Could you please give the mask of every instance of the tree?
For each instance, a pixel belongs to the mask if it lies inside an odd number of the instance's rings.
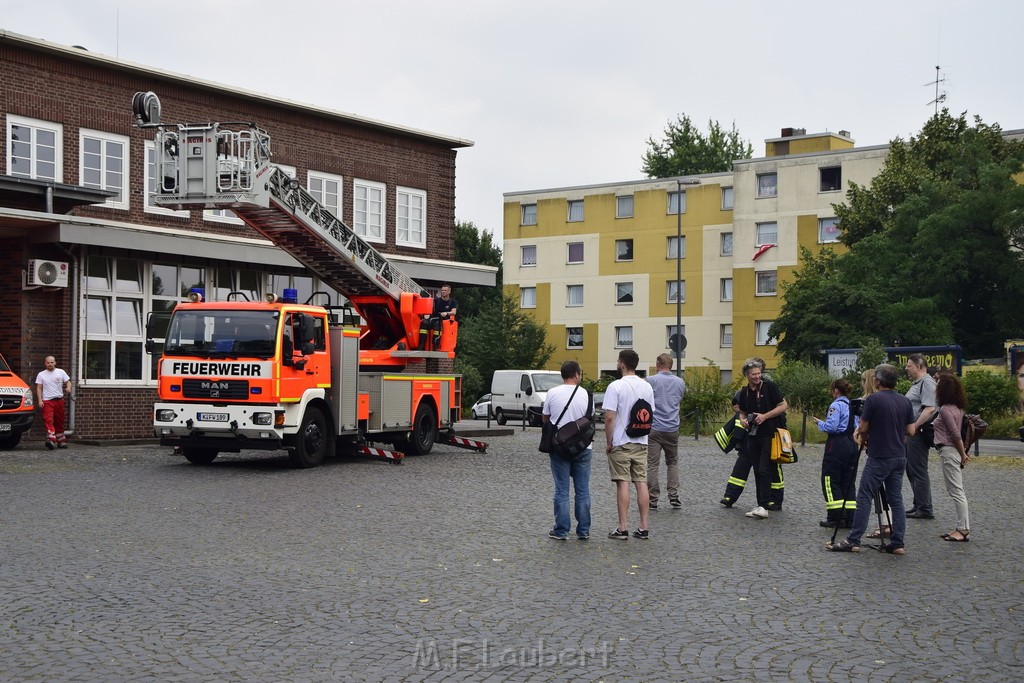
[[[1003,340],[1017,336],[1024,325],[1024,309],[1018,304],[1024,294],[1024,262],[1020,251],[1012,248],[1024,211],[1024,193],[1013,177],[1024,169],[1024,143],[1004,138],[998,126],[989,126],[976,118],[973,126],[945,110],[927,122],[918,136],[892,142],[884,167],[868,187],[851,184],[845,205],[834,205],[848,252],[838,255],[827,249],[816,257],[803,250],[802,263],[792,282],[783,284],[784,304],[769,333],[780,337],[779,352],[788,360],[815,358],[821,348],[859,346],[871,336],[889,344],[960,344],[968,358],[1001,355]]]
[[[731,129],[726,130],[716,121],[709,120],[707,136],[698,130],[687,115],[681,113],[675,121],[669,121],[662,140],[658,141],[651,137],[647,140],[648,149],[643,156],[642,172],[650,178],[663,178],[695,174],[730,171],[734,160],[752,157],[753,147],[749,142],[741,139],[734,122]]]
[[[461,286],[456,293],[460,320],[477,315],[487,303],[500,300],[502,290],[502,253],[500,247],[494,244],[492,233],[478,228],[473,222],[457,222],[455,228],[455,260],[460,262],[494,266],[498,268],[495,287],[483,286]]]
[[[496,300],[486,302],[478,315],[461,320],[459,334],[459,354],[466,363],[475,367],[484,381],[484,386],[489,387],[494,371],[501,369],[539,369],[554,355],[555,347],[547,343],[545,328],[519,309],[518,301],[511,296],[507,295]]]

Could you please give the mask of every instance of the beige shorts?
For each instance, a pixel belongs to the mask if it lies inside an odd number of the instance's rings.
[[[631,442],[612,448],[607,454],[610,473],[612,481],[622,481],[643,482],[647,481],[647,445]]]

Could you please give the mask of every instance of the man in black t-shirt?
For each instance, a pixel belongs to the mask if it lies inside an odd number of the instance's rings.
[[[740,419],[748,430],[746,447],[754,473],[757,501],[757,506],[745,514],[756,519],[767,519],[769,510],[781,508],[781,500],[772,498],[772,468],[779,465],[771,461],[771,445],[776,429],[784,424],[783,417],[789,406],[775,382],[763,378],[764,361],[759,358],[750,358],[743,364],[743,372],[748,384],[740,390],[738,403]],[[779,490],[781,495],[781,476]]]
[[[455,319],[457,311],[457,302],[451,295],[451,285],[446,284],[441,287],[439,296],[434,298],[433,313],[422,321],[420,331],[420,350],[425,349],[428,335],[433,330],[433,347],[435,351],[442,327],[442,321]]]

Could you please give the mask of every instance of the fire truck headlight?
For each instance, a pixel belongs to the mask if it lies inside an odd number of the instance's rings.
[[[254,425],[271,425],[273,421],[273,413],[267,412],[258,412],[252,414],[252,420]]]
[[[172,409],[158,409],[156,412],[156,420],[160,422],[169,422],[174,421],[177,417],[177,413]]]

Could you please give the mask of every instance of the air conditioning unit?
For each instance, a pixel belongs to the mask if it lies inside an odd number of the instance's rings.
[[[26,275],[27,285],[32,286],[55,287],[68,287],[69,269],[67,262],[62,262],[36,259],[28,260],[28,269]]]

